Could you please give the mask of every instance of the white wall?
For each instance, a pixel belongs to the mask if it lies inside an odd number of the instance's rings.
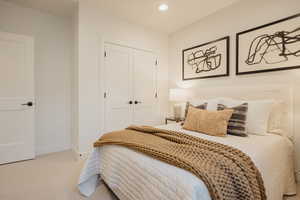
[[[35,80],[36,102],[36,150],[37,154],[41,154],[65,150],[70,148],[70,110],[71,76],[70,72],[71,68],[72,54],[71,50],[73,41],[72,34],[71,20],[49,15],[33,9],[20,7],[0,0],[0,31],[8,32],[32,36],[35,38]]]
[[[159,75],[159,95],[160,115],[158,120],[161,124],[167,111],[168,103],[168,39],[167,35],[158,33],[123,21],[112,17],[101,8],[101,1],[95,0],[79,1],[79,27],[78,44],[79,50],[78,89],[79,93],[78,112],[79,125],[78,129],[79,135],[79,141],[78,152],[83,153],[88,152],[96,138],[98,138],[102,132],[103,122],[103,109],[101,106],[103,91],[101,91],[103,77],[103,73],[101,72],[103,55],[103,46],[100,41],[108,41],[120,44],[143,49],[153,50],[157,52],[160,58]]]
[[[295,88],[295,106],[295,117],[296,151],[297,155],[298,171],[300,171],[300,113],[300,94],[297,92],[300,88],[300,69],[284,71],[247,75],[239,76],[235,76],[235,33],[252,28],[283,18],[293,15],[300,12],[300,0],[252,0],[250,1],[242,1],[205,18],[197,23],[187,27],[184,29],[171,35],[169,41],[169,84],[171,88],[176,87],[185,87],[196,88],[217,86],[250,85],[259,87],[263,84],[289,84]],[[188,81],[182,81],[181,78],[182,75],[181,56],[182,49],[197,45],[226,36],[230,34],[230,67],[231,75],[230,77],[207,79]]]

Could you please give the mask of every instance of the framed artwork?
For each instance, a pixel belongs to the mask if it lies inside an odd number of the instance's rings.
[[[236,37],[236,74],[238,75],[274,71],[300,68],[300,13],[271,23],[238,33]]]
[[[183,50],[182,53],[182,76],[183,80],[188,80],[209,78],[225,76],[229,76],[229,36],[222,38]]]

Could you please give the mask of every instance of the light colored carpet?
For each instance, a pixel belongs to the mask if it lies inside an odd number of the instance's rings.
[[[77,192],[76,185],[79,174],[83,164],[83,161],[77,161],[71,151],[67,151],[65,152],[55,153],[39,157],[35,160],[33,160],[4,165],[0,166],[0,200],[85,200],[88,199],[83,197]],[[117,198],[108,190],[106,186],[101,185],[93,196],[88,200],[116,200]],[[300,196],[287,198],[285,200],[300,200]]]
[[[116,200],[113,194],[103,185],[100,186],[91,198],[85,198],[80,195],[76,187],[76,185],[80,171],[83,165],[83,161],[77,161],[71,151],[67,151],[65,152],[55,153],[39,157],[35,160],[27,161],[4,165],[0,166],[0,200],[83,200],[87,199],[92,200]]]

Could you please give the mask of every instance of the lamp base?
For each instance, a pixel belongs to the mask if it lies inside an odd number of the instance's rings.
[[[181,118],[181,105],[176,104],[178,105],[175,104],[173,108],[174,112],[174,116],[175,120],[180,120]]]

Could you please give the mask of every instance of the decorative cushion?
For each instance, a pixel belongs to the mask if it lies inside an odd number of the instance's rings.
[[[207,107],[207,103],[204,103],[200,105],[193,105],[189,102],[187,102],[186,105],[184,119],[186,119],[188,112],[189,107],[191,106],[198,109],[203,109],[204,111]]]
[[[233,110],[228,109],[220,111],[211,111],[194,108],[195,107],[190,106],[188,110],[187,118],[186,119],[183,126],[183,129],[199,132],[214,136],[226,136],[227,132],[227,130],[228,122],[233,113]]]
[[[228,126],[227,133],[231,135],[241,136],[242,137],[246,137],[247,135],[246,124],[248,107],[248,103],[243,103],[243,104],[238,106],[229,108],[229,109],[232,109],[233,111],[233,113],[228,123]],[[221,104],[218,104],[218,110],[223,110],[228,109],[225,105]]]

